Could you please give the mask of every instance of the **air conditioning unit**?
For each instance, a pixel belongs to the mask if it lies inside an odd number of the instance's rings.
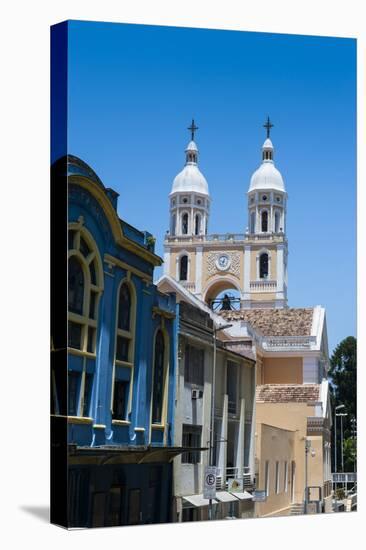
[[[192,400],[194,399],[198,399],[203,397],[203,390],[193,389],[191,391],[191,396]]]

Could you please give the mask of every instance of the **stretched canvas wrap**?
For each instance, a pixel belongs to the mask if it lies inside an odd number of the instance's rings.
[[[357,501],[355,358],[354,324],[355,305],[354,273],[356,42],[351,39],[75,21],[66,21],[51,27],[51,206],[52,210],[51,495],[51,522],[69,528],[82,528],[316,514],[355,509]]]

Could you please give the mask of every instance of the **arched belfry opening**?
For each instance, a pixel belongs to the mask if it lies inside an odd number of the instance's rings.
[[[267,279],[269,275],[269,257],[268,253],[264,252],[260,255],[259,260],[259,278],[262,279]]]
[[[188,256],[186,255],[184,255],[180,258],[179,263],[179,280],[182,281],[187,281],[188,275]]]
[[[261,231],[265,233],[268,232],[268,212],[267,210],[263,210],[261,216]]]
[[[232,280],[225,278],[218,278],[207,290],[204,299],[207,304],[214,312],[218,313],[221,311],[240,310],[241,294],[237,284]]]

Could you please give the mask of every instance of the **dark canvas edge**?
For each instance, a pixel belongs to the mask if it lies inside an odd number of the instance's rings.
[[[51,261],[51,369],[50,382],[52,399],[52,377],[57,376],[57,386],[63,402],[59,404],[59,416],[51,415],[50,429],[51,433],[50,466],[50,523],[68,528],[68,502],[67,411],[67,241],[67,101],[68,21],[51,26],[51,175],[50,203],[51,215],[50,253]]]

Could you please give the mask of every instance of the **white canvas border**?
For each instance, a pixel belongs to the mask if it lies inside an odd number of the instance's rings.
[[[2,534],[16,547],[32,543],[43,549],[51,545],[54,549],[86,545],[93,549],[102,544],[129,545],[139,548],[198,548],[200,545],[218,547],[221,545],[243,548],[250,546],[302,549],[322,546],[357,546],[356,537],[361,536],[362,498],[359,513],[313,517],[281,518],[177,525],[101,529],[70,533],[47,524],[34,514],[37,507],[42,511],[48,503],[49,452],[48,405],[49,373],[48,336],[49,335],[49,26],[67,18],[277,32],[358,38],[358,280],[359,389],[365,386],[365,32],[361,13],[362,2],[350,0],[347,2],[309,0],[305,3],[278,0],[255,2],[236,2],[228,0],[225,3],[186,0],[183,4],[157,0],[135,0],[133,3],[72,0],[45,3],[35,0],[32,3],[15,1],[3,8],[2,52],[5,59],[2,66],[2,204],[1,222],[2,250],[1,286],[3,290],[2,308],[2,472],[4,475],[1,493]],[[365,406],[360,398],[359,433],[360,436],[359,464],[366,463],[362,416],[365,416]],[[364,476],[359,472],[360,486],[364,490]],[[33,514],[24,509],[33,506]]]

